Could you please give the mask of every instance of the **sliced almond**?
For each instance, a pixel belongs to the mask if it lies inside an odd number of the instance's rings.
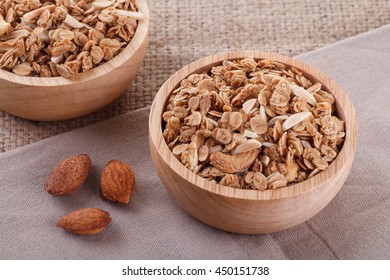
[[[246,142],[241,144],[235,148],[232,152],[233,155],[239,154],[258,149],[262,146],[262,143],[255,139],[251,139]]]
[[[50,6],[45,6],[29,12],[23,15],[23,20],[27,21],[28,22],[32,21],[35,18],[40,16],[44,11],[49,10],[51,12],[53,12],[54,11],[56,6],[54,5],[48,5]]]
[[[289,116],[287,115],[283,115],[281,116],[277,116],[273,118],[268,122],[268,126],[270,127],[274,125],[275,125],[276,121],[283,121],[287,119],[288,119]]]
[[[275,123],[273,130],[273,135],[274,141],[278,141],[283,134],[283,131],[282,126],[279,120],[278,119]]]
[[[302,87],[295,85],[291,84],[293,85],[290,85],[293,94],[301,98],[305,98],[307,102],[308,103],[313,106],[314,106],[318,103],[317,102],[313,95],[308,91]]]
[[[122,16],[131,17],[137,20],[141,20],[144,19],[144,15],[143,14],[139,12],[135,12],[123,10],[115,9],[117,10],[114,10],[116,13]]]
[[[106,8],[113,5],[115,1],[94,1],[91,6],[92,7],[104,9],[102,8]]]
[[[63,22],[74,28],[83,28],[84,26],[84,24],[80,22],[70,15],[68,13],[64,21]]]
[[[193,171],[195,174],[198,174],[199,172],[203,167],[203,165],[202,164],[198,164]]]
[[[57,56],[52,56],[51,59],[52,62],[56,64],[58,64],[62,62],[64,57],[62,54]]]
[[[94,28],[89,25],[85,23],[80,22],[76,19],[68,14],[67,15],[64,21],[63,22],[74,28],[85,28],[89,30],[93,30]]]
[[[249,114],[249,113],[252,109],[256,103],[257,100],[255,99],[251,99],[247,100],[242,106],[242,109],[245,114]]]
[[[257,138],[259,135],[258,134],[254,132],[249,130],[245,130],[244,132],[244,136],[248,138]]]
[[[321,170],[318,168],[314,169],[309,175],[308,178],[310,178],[318,174]]]
[[[32,33],[26,30],[15,30],[17,31],[13,31],[8,34],[1,37],[1,40],[4,41],[5,41],[17,38],[25,38],[27,37]]]
[[[260,156],[259,159],[261,163],[265,166],[267,166],[269,164],[270,160],[271,159],[267,156]]]
[[[263,141],[262,146],[269,148],[273,148],[271,147],[276,148],[278,147],[278,144],[268,142],[264,142]]]
[[[87,24],[83,23],[83,26],[89,30],[93,30],[94,28]]]
[[[283,130],[284,131],[285,131],[292,127],[301,122],[307,118],[311,115],[312,115],[311,112],[305,111],[307,112],[302,112],[291,115],[288,119],[285,120],[282,126]]]
[[[259,111],[259,115],[262,120],[266,122],[267,120],[267,114],[266,114],[264,106],[261,105]]]
[[[202,146],[203,146],[205,142],[205,138],[203,134],[198,131],[199,132],[197,132],[192,136],[191,141],[191,142],[195,144],[195,145],[198,149]]]
[[[312,148],[311,144],[307,141],[305,140],[301,140],[302,146],[307,149]]]

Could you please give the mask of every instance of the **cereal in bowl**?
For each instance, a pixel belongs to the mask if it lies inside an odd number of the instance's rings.
[[[272,60],[264,60],[256,61],[252,58],[245,58],[240,60],[232,61],[225,60],[221,65],[215,66],[207,73],[193,74],[181,81],[180,85],[170,96],[163,114],[163,137],[174,155],[190,170],[204,178],[215,181],[221,185],[237,188],[263,190],[280,188],[306,180],[324,170],[336,157],[344,142],[345,135],[344,122],[337,115],[334,97],[324,89],[321,83],[313,82],[297,69]]]
[[[137,20],[142,20],[143,15],[137,11],[135,0],[4,0],[0,4],[0,68],[22,76],[47,77],[61,76],[66,78],[70,78],[79,73],[85,72],[98,66],[110,60],[123,50],[132,38],[137,27]]]

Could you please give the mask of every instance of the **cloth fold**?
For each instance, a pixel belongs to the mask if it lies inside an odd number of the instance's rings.
[[[351,173],[342,189],[326,208],[305,223],[278,233],[263,235],[240,235],[217,230],[198,221],[186,213],[176,204],[163,187],[153,168],[148,146],[148,119],[149,107],[53,137],[0,155],[0,259],[390,259],[390,220],[387,213],[390,208],[389,167],[390,142],[389,138],[390,124],[388,112],[390,101],[388,97],[390,63],[390,25],[378,29],[303,55],[298,58],[319,68],[337,81],[353,102],[359,117],[359,144]],[[43,184],[52,167],[65,157],[80,153],[88,153],[92,161],[92,169],[82,188],[72,195],[64,197],[53,197],[44,190]],[[119,205],[103,201],[99,194],[100,175],[106,163],[112,159],[117,159],[127,162],[133,167],[136,177],[136,185],[130,205]],[[97,207],[110,212],[113,221],[102,233],[92,236],[79,236],[68,233],[55,226],[56,222],[68,212],[84,207]]]

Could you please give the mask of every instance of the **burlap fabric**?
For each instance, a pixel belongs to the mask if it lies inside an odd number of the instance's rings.
[[[329,74],[346,92],[355,106],[359,119],[359,138],[357,151],[351,172],[342,189],[326,208],[304,223],[280,233],[261,235],[247,235],[233,234],[214,229],[196,220],[182,210],[167,193],[153,168],[148,146],[147,133],[149,108],[145,108],[59,135],[0,154],[0,259],[390,259],[390,226],[389,211],[390,207],[389,168],[390,141],[388,136],[390,129],[388,110],[390,106],[389,92],[390,52],[390,24],[380,28],[296,57]],[[64,197],[53,197],[44,190],[43,183],[54,165],[63,158],[78,153],[89,153],[93,164],[89,175],[82,188],[72,195]],[[114,158],[128,162],[133,168],[136,175],[136,184],[130,205],[119,205],[103,201],[99,196],[100,174],[106,163]],[[58,219],[66,213],[83,207],[98,207],[110,212],[113,219],[107,230],[93,236],[76,236],[54,226]]]
[[[141,71],[126,93],[114,103],[95,113],[75,120],[49,123],[27,121],[0,111],[0,151],[3,152],[67,131],[116,116],[151,104],[155,94],[164,81],[179,68],[198,58],[218,52],[228,50],[259,49],[289,55],[296,55],[378,27],[390,22],[390,0],[335,0],[331,1],[313,0],[227,0],[223,1],[211,0],[182,1],[178,0],[148,0],[151,16],[150,44]]]

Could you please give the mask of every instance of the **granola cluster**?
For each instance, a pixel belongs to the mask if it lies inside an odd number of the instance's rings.
[[[279,188],[306,180],[328,167],[338,154],[345,138],[344,122],[337,117],[334,97],[323,89],[319,82],[313,83],[299,70],[271,60],[254,61],[251,57],[236,61],[223,61],[222,65],[213,67],[209,73],[193,74],[183,80],[178,88],[171,94],[163,114],[163,137],[175,156],[189,169],[200,176],[226,186],[237,188],[262,190]]]
[[[16,74],[23,76],[48,77],[60,76],[70,78],[78,73],[85,72],[100,65],[116,56],[131,40],[137,27],[137,20],[142,19],[142,15],[138,11],[134,0],[2,0],[0,4],[0,68],[11,71]]]

